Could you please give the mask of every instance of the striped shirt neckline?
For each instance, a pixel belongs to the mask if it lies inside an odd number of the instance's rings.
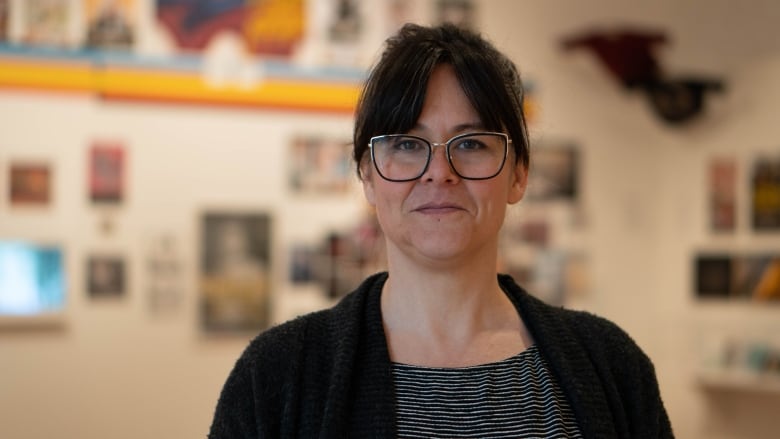
[[[392,367],[395,389],[398,436],[402,438],[506,438],[515,437],[534,438],[581,438],[573,412],[566,398],[537,347],[533,346],[509,358],[491,363],[461,367],[432,367],[393,363]]]

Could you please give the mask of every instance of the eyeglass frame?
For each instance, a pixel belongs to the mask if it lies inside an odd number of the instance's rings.
[[[509,153],[509,145],[513,143],[508,134],[500,132],[478,131],[459,134],[444,142],[432,142],[427,139],[420,136],[405,134],[389,134],[374,136],[369,139],[368,146],[370,150],[371,159],[377,172],[384,180],[392,182],[407,182],[416,180],[422,177],[427,171],[433,158],[434,151],[433,150],[435,146],[445,146],[445,154],[449,167],[459,178],[467,180],[486,180],[494,178],[500,174],[504,167]],[[461,138],[475,135],[493,135],[504,138],[504,153],[498,170],[492,175],[485,177],[466,177],[461,174],[453,164],[449,146],[453,142]],[[427,160],[420,173],[416,177],[404,179],[391,179],[386,177],[381,171],[376,161],[373,147],[375,140],[386,138],[395,138],[398,137],[407,137],[423,141],[429,148],[429,152]]]

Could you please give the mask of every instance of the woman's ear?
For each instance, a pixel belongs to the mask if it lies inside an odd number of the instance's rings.
[[[509,191],[507,200],[508,204],[515,204],[520,201],[521,201],[524,196],[528,181],[528,168],[519,160],[514,167],[511,178]]]

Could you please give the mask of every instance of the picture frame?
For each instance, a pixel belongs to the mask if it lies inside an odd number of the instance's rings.
[[[200,232],[201,236],[199,296],[200,324],[205,333],[253,333],[264,330],[270,324],[271,310],[271,215],[266,212],[211,211],[202,214],[200,221]]]
[[[118,204],[122,202],[124,197],[125,167],[125,148],[120,142],[95,142],[91,147],[89,153],[89,194],[92,202],[102,204]]]
[[[46,206],[50,204],[51,200],[52,172],[50,167],[47,163],[29,162],[18,162],[10,164],[9,175],[9,201],[11,205],[18,206]]]
[[[121,298],[126,294],[128,277],[125,260],[123,256],[115,254],[95,254],[88,256],[86,263],[86,290],[89,297],[93,299],[110,298]]]

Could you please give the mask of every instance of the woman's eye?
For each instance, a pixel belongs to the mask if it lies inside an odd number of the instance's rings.
[[[403,151],[414,151],[419,150],[423,148],[422,142],[415,140],[408,139],[402,140],[397,142],[394,147],[396,150]]]
[[[483,148],[486,146],[481,142],[474,139],[463,139],[455,145],[457,149],[464,150],[478,150]]]

